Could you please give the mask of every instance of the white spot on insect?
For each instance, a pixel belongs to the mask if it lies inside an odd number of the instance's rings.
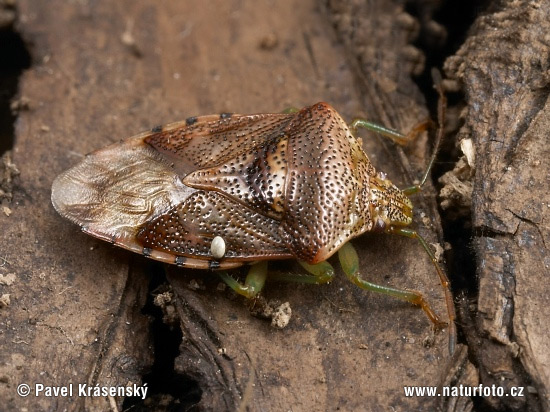
[[[379,171],[378,174],[378,178],[382,180],[387,180],[387,174],[383,172]]]
[[[226,247],[225,242],[223,238],[219,236],[217,236],[213,238],[211,245],[210,251],[212,255],[215,259],[220,259],[224,256],[226,251]]]

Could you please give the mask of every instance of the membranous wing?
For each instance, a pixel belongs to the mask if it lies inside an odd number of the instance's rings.
[[[226,186],[221,182],[209,186],[207,177],[198,175],[218,167],[231,174],[233,169],[232,162],[260,151],[271,144],[283,140],[284,131],[293,115],[275,114],[271,115],[227,115],[192,118],[144,133],[92,153],[76,166],[58,176],[52,185],[52,204],[61,215],[80,225],[85,232],[130,250],[143,253],[155,259],[197,268],[208,267],[211,259],[205,251],[214,235],[226,236],[229,247],[227,263],[221,262],[220,268],[238,266],[240,261],[269,256],[275,257],[292,256],[280,242],[275,228],[278,224],[270,217],[258,212],[253,205],[233,194],[242,189],[244,198],[251,199],[250,193],[245,193],[246,178],[240,189],[226,179]],[[160,223],[177,217],[182,233],[188,233],[177,246],[170,246],[176,232]],[[154,225],[162,229],[157,236],[167,236],[164,240],[148,237],[155,230]]]

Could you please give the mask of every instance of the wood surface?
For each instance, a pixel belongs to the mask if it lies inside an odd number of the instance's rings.
[[[550,237],[550,151],[549,146],[550,106],[548,101],[550,57],[549,41],[550,25],[550,5],[544,1],[507,1],[489,8],[487,14],[479,17],[471,28],[468,38],[455,55],[448,59],[445,66],[447,75],[460,83],[465,93],[466,107],[462,114],[464,123],[457,136],[457,140],[467,137],[473,140],[475,147],[475,176],[473,180],[472,215],[473,238],[471,245],[475,248],[479,293],[475,316],[464,316],[465,333],[473,362],[477,365],[482,383],[488,386],[495,384],[507,388],[518,385],[525,388],[524,398],[490,397],[485,399],[487,406],[499,410],[550,410],[550,346],[548,338],[550,313],[549,297],[550,259],[548,248]]]
[[[28,101],[28,110],[19,111],[12,157],[20,173],[10,205],[11,215],[0,214],[0,275],[15,274],[15,281],[0,290],[10,295],[9,305],[0,309],[0,396],[6,410],[154,410],[347,411],[474,410],[470,398],[405,397],[402,387],[489,383],[499,379],[530,387],[530,395],[510,406],[519,410],[549,410],[548,313],[548,127],[548,34],[548,6],[543,2],[501,2],[478,19],[463,47],[446,64],[446,72],[465,92],[465,109],[459,137],[472,136],[476,157],[472,214],[479,280],[479,314],[460,312],[461,343],[452,359],[448,354],[446,331],[434,335],[430,322],[421,310],[390,298],[362,291],[349,283],[339,269],[336,281],[323,286],[267,283],[264,297],[289,303],[293,314],[286,329],[274,329],[268,321],[251,316],[247,303],[225,288],[214,273],[165,267],[90,237],[56,214],[49,200],[52,180],[87,153],[160,124],[204,114],[274,112],[327,100],[348,120],[362,116],[403,131],[429,116],[422,94],[411,78],[423,68],[423,54],[412,45],[420,26],[399,0],[366,2],[297,0],[244,2],[236,1],[187,2],[19,0],[17,29],[30,47],[34,65],[21,76],[18,99]],[[422,291],[442,317],[446,317],[443,295],[434,267],[417,242],[402,237],[368,234],[353,242],[361,258],[361,273],[372,282]],[[423,172],[431,145],[425,136],[403,149],[365,132],[362,143],[373,164],[400,187],[407,187]],[[145,378],[151,391],[147,400],[97,397],[19,397],[15,390],[19,383],[114,385],[141,384]],[[435,193],[430,184],[424,192],[414,197],[416,229],[431,243],[442,243],[442,233]],[[503,407],[503,399],[488,399],[481,406]]]

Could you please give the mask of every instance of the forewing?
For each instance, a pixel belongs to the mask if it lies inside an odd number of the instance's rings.
[[[223,164],[255,149],[274,139],[278,139],[284,132],[286,127],[294,115],[290,114],[281,114],[231,115],[225,114],[196,117],[190,118],[183,122],[174,123],[154,131],[143,140],[164,156],[166,160],[172,164],[176,172],[182,178],[194,171]]]
[[[184,186],[166,162],[148,145],[144,144],[141,137],[137,136],[99,150],[88,155],[78,164],[58,176],[52,184],[52,204],[58,212],[94,235],[103,239],[118,239],[122,242],[128,243],[133,240],[139,227],[159,214],[177,204],[194,192],[194,189]]]
[[[292,256],[279,236],[279,222],[233,201],[221,193],[209,191],[197,191],[183,202],[150,222],[145,223],[137,236],[137,240],[145,248],[169,253],[175,255],[189,258],[202,259],[214,262],[213,267],[225,262],[291,258]],[[216,235],[224,239],[226,247],[225,256],[219,262],[214,260],[210,251],[211,242]]]

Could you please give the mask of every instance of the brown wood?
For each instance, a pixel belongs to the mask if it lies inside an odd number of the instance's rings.
[[[472,203],[472,214],[479,281],[479,297],[475,322],[464,320],[467,339],[483,385],[520,386],[525,387],[525,398],[491,397],[485,400],[494,408],[520,410],[550,410],[550,347],[548,337],[548,321],[550,313],[548,281],[549,275],[550,208],[549,147],[550,107],[548,103],[548,62],[550,57],[547,40],[550,29],[550,7],[546,1],[502,2],[477,19],[467,40],[456,54],[446,61],[446,74],[459,81],[466,95],[467,108],[463,113],[464,124],[459,133],[458,140],[469,136],[475,144],[475,172]]]
[[[0,275],[15,274],[14,284],[0,286],[0,294],[10,294],[9,306],[0,309],[0,397],[7,410],[122,410],[123,399],[31,396],[22,399],[14,392],[19,383],[114,385],[139,384],[162,354],[148,299],[162,291],[164,321],[183,336],[172,368],[165,371],[173,388],[159,387],[142,408],[160,407],[162,402],[190,407],[196,385],[203,393],[194,410],[436,410],[472,410],[472,400],[404,396],[403,385],[471,384],[501,382],[531,386],[531,394],[511,407],[548,410],[548,265],[548,177],[547,40],[549,11],[544,1],[505,3],[478,20],[463,48],[447,63],[446,72],[464,88],[468,106],[460,136],[472,136],[476,150],[473,210],[480,281],[478,324],[461,320],[469,346],[460,346],[451,365],[445,333],[437,334],[431,345],[431,325],[422,311],[387,297],[371,294],[352,286],[341,273],[331,285],[319,286],[268,283],[264,296],[291,304],[291,323],[283,330],[274,329],[266,321],[251,316],[244,302],[230,291],[218,289],[219,279],[211,273],[168,268],[167,281],[154,292],[161,269],[144,259],[87,236],[55,213],[49,199],[52,179],[91,151],[160,124],[198,115],[224,112],[271,112],[324,100],[329,102],[348,120],[360,115],[404,131],[428,116],[421,95],[410,77],[423,66],[423,54],[410,45],[419,24],[395,1],[352,2],[331,0],[323,7],[313,0],[276,2],[151,2],[147,0],[82,2],[20,0],[18,29],[30,45],[35,63],[21,78],[20,95],[30,106],[18,116],[13,161],[21,173],[13,192],[10,216],[0,212]],[[432,265],[416,241],[381,235],[367,235],[354,242],[360,252],[362,274],[372,282],[421,290],[445,317],[443,293]],[[363,144],[374,165],[401,187],[408,186],[425,168],[426,138],[403,150],[364,132]],[[414,197],[416,228],[432,243],[437,243],[441,232],[433,189]],[[502,399],[488,399],[490,406],[502,407]]]

